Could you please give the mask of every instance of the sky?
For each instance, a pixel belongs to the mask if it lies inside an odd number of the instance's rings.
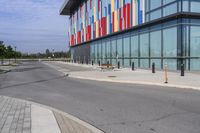
[[[61,7],[65,0],[0,0],[0,41],[4,41],[6,45],[16,46],[18,51],[25,53],[32,53],[45,52],[46,49],[58,51],[67,51],[68,49],[67,38],[68,20],[67,16],[60,16],[59,11]]]

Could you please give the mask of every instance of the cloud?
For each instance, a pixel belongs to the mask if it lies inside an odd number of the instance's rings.
[[[67,16],[59,16],[59,10],[64,1],[65,0],[1,0],[0,3],[0,40],[4,41],[8,44],[14,45],[18,47],[18,49],[24,52],[43,52],[46,48],[58,50],[68,50],[67,39]]]

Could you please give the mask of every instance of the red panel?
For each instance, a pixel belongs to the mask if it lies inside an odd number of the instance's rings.
[[[128,28],[127,27],[127,17],[126,13],[127,15],[126,5],[124,5],[123,10],[124,23],[124,29]]]
[[[87,25],[86,32],[86,41],[90,41],[91,39],[91,25],[89,25],[88,27]]]
[[[71,35],[71,46],[75,45],[74,44],[74,35]]]
[[[98,26],[99,33],[99,37],[101,37],[101,20],[99,20],[99,28]]]
[[[78,31],[77,36],[77,43],[81,43],[81,31]]]
[[[130,28],[131,26],[131,13],[130,15],[131,9],[131,5],[129,4],[127,4],[127,28]]]
[[[105,36],[107,33],[107,18],[105,17],[104,16],[101,20],[101,24],[102,36]]]
[[[98,0],[98,10],[100,13],[100,0]]]
[[[94,40],[96,37],[96,21],[94,24]]]
[[[88,41],[92,40],[91,39],[91,25],[89,25],[88,28]]]
[[[122,9],[120,7],[119,12],[119,16],[120,20],[119,21],[119,26],[121,32],[122,29],[122,15],[121,11]]]
[[[114,32],[115,21],[114,20],[114,11],[112,14],[112,32]]]

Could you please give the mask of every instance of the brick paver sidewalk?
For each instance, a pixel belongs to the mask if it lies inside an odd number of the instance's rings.
[[[0,96],[0,133],[82,133],[80,132],[87,133],[103,133],[103,132],[92,126],[75,117],[61,111],[46,106],[31,102],[17,99],[3,96]]]
[[[3,133],[30,133],[31,131],[31,104],[21,101],[17,101],[19,100],[3,97],[1,95],[0,100],[0,132]]]

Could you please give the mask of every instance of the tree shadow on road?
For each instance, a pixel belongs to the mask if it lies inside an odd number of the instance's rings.
[[[59,79],[64,79],[65,76],[60,76],[56,77],[47,79],[39,80],[28,82],[17,84],[15,84],[7,86],[1,86],[0,89],[3,89],[16,87],[28,85],[32,84],[45,82]]]

